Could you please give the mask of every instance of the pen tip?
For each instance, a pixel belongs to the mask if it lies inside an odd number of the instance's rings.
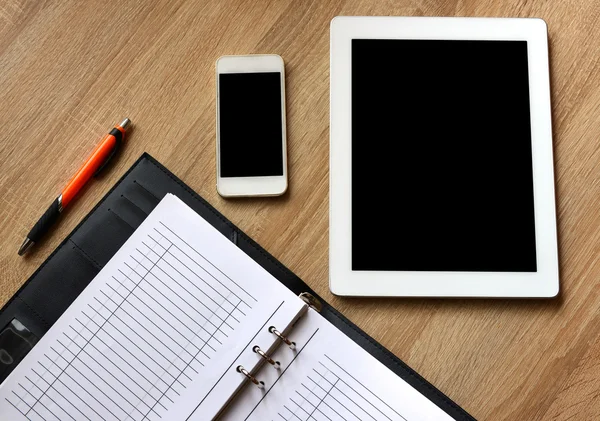
[[[18,251],[18,255],[21,256],[34,245],[34,242],[28,238],[26,238],[23,242]]]
[[[125,118],[120,124],[119,126],[126,130],[131,123],[131,120],[129,118]]]

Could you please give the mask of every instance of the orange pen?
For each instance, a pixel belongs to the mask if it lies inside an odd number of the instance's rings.
[[[97,174],[103,169],[116,153],[125,138],[125,133],[127,128],[132,122],[126,117],[121,123],[113,128],[102,140],[79,170],[31,230],[19,249],[17,254],[22,255],[40,240],[58,218],[63,209],[65,209],[80,190],[89,180],[93,176]]]

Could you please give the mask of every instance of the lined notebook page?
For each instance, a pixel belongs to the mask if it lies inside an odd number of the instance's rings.
[[[268,385],[264,392],[249,384],[227,410],[221,420],[228,421],[410,421],[424,420],[449,421],[453,419],[361,348],[312,309],[297,323],[289,338],[297,343],[297,349],[293,351],[281,346],[272,357],[282,363],[281,372],[266,366],[257,376]]]
[[[211,398],[212,410],[216,411],[245,379],[235,371],[236,363],[251,368],[261,359],[247,346],[253,341],[268,348],[277,340],[267,331],[270,325],[286,327],[302,314],[306,305],[255,262],[175,196],[167,195],[124,245],[0,387],[0,412],[2,419],[47,421],[62,420],[184,420],[197,410],[207,394],[216,388],[224,392]]]

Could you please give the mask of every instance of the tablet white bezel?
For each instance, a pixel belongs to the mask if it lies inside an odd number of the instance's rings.
[[[335,17],[331,23],[331,59],[330,79],[331,83],[330,128],[330,288],[333,294],[359,296],[425,296],[448,297],[552,297],[558,294],[559,284],[550,100],[547,31],[545,22],[539,19],[370,17]],[[537,260],[537,273],[497,272],[432,272],[352,271],[351,266],[351,39],[437,39],[460,40],[525,40],[528,44],[528,55],[532,149],[534,180],[534,205]],[[393,230],[394,221],[377,221],[374,215],[372,228]]]

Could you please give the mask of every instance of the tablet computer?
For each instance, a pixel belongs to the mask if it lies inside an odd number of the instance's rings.
[[[336,17],[331,24],[330,201],[330,289],[334,294],[364,296],[504,297],[552,297],[558,293],[559,286],[547,38],[547,26],[541,19],[360,17]]]

